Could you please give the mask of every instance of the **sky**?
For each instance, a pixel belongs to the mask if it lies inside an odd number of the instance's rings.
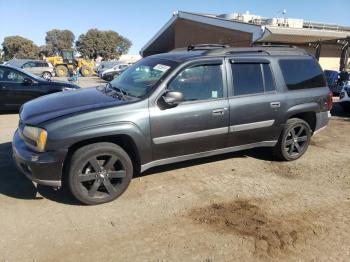
[[[178,10],[182,11],[220,14],[237,12],[242,13],[247,11],[265,17],[274,17],[281,16],[284,9],[287,11],[286,18],[301,18],[306,20],[350,26],[350,0],[334,0],[330,1],[312,0],[267,0],[263,1],[255,0],[162,0],[129,0],[125,1],[115,0],[65,0],[55,1],[33,0],[0,0],[0,44],[5,36],[19,35],[32,40],[38,45],[44,45],[46,32],[52,29],[70,29],[77,37],[91,28],[97,28],[101,30],[113,30],[130,39],[134,43],[128,54],[137,54],[140,50],[172,16],[173,12]]]

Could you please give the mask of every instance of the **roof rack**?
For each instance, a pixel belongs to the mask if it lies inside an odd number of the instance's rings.
[[[204,54],[209,55],[226,55],[245,54],[249,55],[250,54],[273,55],[308,55],[308,54],[305,50],[297,48],[298,47],[280,46],[256,46],[254,47],[234,47],[224,48],[209,50]]]
[[[195,45],[190,45],[187,47],[187,51],[204,50],[211,50],[221,48],[226,48],[230,47],[230,46],[222,44],[197,44]]]
[[[298,48],[294,45],[282,44],[253,44],[252,47],[265,47],[278,48],[282,47],[287,48]]]

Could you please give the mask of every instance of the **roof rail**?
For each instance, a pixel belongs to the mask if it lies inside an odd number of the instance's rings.
[[[251,54],[264,53],[268,55],[271,55],[271,53],[265,50],[232,50],[234,51],[229,51],[225,52],[225,55],[234,54]]]
[[[275,48],[273,47],[278,48],[282,47],[287,48],[298,48],[294,45],[282,44],[260,44],[262,45],[257,44],[253,44],[252,47],[266,47],[270,48],[268,47]]]
[[[206,55],[225,55],[244,54],[248,54],[275,55],[304,55],[308,54],[305,50],[297,48],[298,47],[278,46],[257,46],[253,47],[235,47],[216,49],[211,50],[207,50]]]
[[[190,45],[187,47],[187,51],[204,50],[209,50],[221,48],[226,48],[230,47],[230,46],[222,44],[197,44],[195,45]]]

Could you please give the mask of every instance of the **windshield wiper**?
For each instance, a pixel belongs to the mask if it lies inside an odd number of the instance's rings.
[[[116,91],[117,97],[120,99],[125,100],[123,101],[127,100],[124,93],[126,92],[122,90],[124,89],[122,89],[114,86],[112,86],[110,82],[106,84],[105,89],[105,91],[108,87]]]

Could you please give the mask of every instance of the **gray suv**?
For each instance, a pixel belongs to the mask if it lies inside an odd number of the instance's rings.
[[[208,156],[258,147],[273,147],[276,155],[279,159],[288,161],[297,159],[303,155],[307,149],[312,135],[328,125],[332,103],[332,95],[327,85],[322,71],[316,59],[302,49],[283,47],[227,48],[229,47],[209,46],[192,46],[187,50],[156,55],[145,58],[129,68],[121,75],[105,86],[71,91],[50,95],[28,102],[21,109],[19,126],[13,138],[13,155],[19,169],[31,180],[40,184],[56,187],[66,184],[77,199],[86,204],[101,204],[115,199],[125,191],[134,175],[156,166]]]

